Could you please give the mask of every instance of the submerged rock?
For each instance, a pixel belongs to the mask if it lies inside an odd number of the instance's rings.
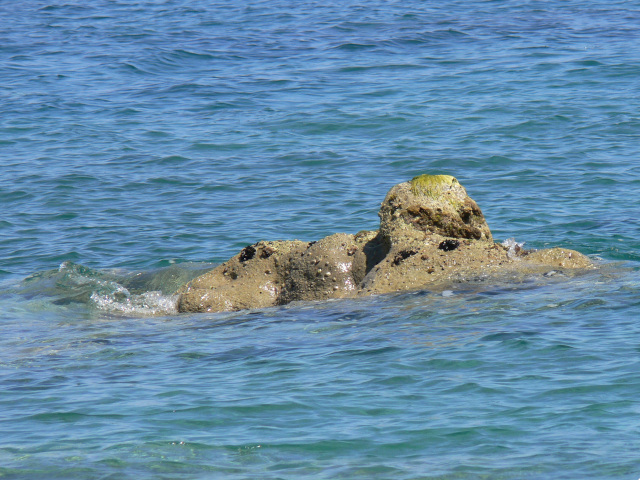
[[[204,312],[227,311],[283,305],[296,300],[321,300],[379,294],[433,287],[502,276],[521,276],[556,272],[560,269],[590,269],[595,267],[587,257],[576,251],[557,248],[538,251],[527,251],[514,242],[494,243],[491,232],[480,209],[454,177],[447,175],[422,175],[394,186],[385,197],[380,210],[380,230],[364,231],[355,235],[338,233],[315,242],[287,241],[262,241],[246,247],[234,257],[179,289],[178,310],[182,312]]]

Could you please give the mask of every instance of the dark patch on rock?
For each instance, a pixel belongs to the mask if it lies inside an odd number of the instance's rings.
[[[225,266],[222,272],[223,276],[226,276],[234,280],[237,279],[238,275],[236,271],[232,269],[231,269],[227,266]]]
[[[276,252],[277,251],[273,248],[269,246],[265,246],[267,247],[264,247],[260,254],[260,258],[262,259],[266,259],[268,258]]]
[[[416,250],[405,250],[401,251],[395,256],[393,260],[393,264],[397,266],[398,265],[403,261],[408,258],[418,253],[418,251]]]
[[[445,235],[459,238],[478,239],[482,239],[482,231],[478,228],[472,225],[471,222],[474,217],[474,211],[472,207],[465,207],[460,209],[458,213],[462,222],[456,221],[455,217],[439,208],[429,208],[422,206],[413,206],[407,209],[407,223],[413,224],[417,229],[431,233],[439,233]]]
[[[366,266],[365,273],[369,272],[386,257],[389,251],[389,247],[385,244],[380,235],[376,235],[374,238],[365,243],[362,250],[365,255],[366,261]]]
[[[459,247],[460,243],[458,240],[450,239],[442,241],[438,246],[438,249],[445,251],[451,251],[456,249]]]
[[[256,249],[254,246],[250,245],[246,247],[240,252],[240,261],[243,262],[253,259],[256,253]]]

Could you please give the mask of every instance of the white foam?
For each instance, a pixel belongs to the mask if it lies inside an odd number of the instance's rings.
[[[132,295],[124,288],[117,292],[121,295],[113,294],[100,294],[97,292],[93,292],[90,298],[98,309],[104,311],[115,314],[130,316],[152,316],[178,314],[177,307],[178,295],[165,295],[158,291],[151,291]],[[126,292],[124,296],[122,294]]]
[[[502,242],[502,245],[508,249],[507,254],[508,258],[513,259],[517,257],[517,255],[521,250],[525,243],[526,242],[516,242],[514,238],[510,238]]]

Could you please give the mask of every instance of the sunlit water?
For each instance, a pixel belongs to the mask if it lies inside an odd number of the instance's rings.
[[[0,477],[39,479],[305,479],[636,479],[640,477],[640,286],[639,165],[640,13],[630,2],[425,1],[381,2],[213,2],[104,0],[93,2],[5,2],[0,7],[0,319]],[[586,252],[602,268],[580,277],[555,276],[351,300],[296,304],[258,311],[192,315],[176,314],[174,290],[195,276],[260,239],[316,240],[328,234],[378,228],[377,207],[391,185],[428,172],[454,174],[483,209],[496,240],[514,239],[532,249],[560,245]]]

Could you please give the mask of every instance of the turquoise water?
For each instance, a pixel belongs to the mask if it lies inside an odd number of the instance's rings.
[[[30,0],[0,4],[0,203],[0,477],[11,479],[298,479],[637,479],[640,475],[640,220],[639,11],[631,1],[542,2],[514,1],[257,2],[145,1],[49,2]],[[425,172],[454,174],[481,206],[497,241],[512,237],[534,249],[560,245],[583,251],[603,266],[599,271],[573,278],[562,276],[457,288],[221,314],[177,315],[173,293],[179,285],[259,239],[316,240],[330,233],[377,229],[379,205],[390,186]]]

